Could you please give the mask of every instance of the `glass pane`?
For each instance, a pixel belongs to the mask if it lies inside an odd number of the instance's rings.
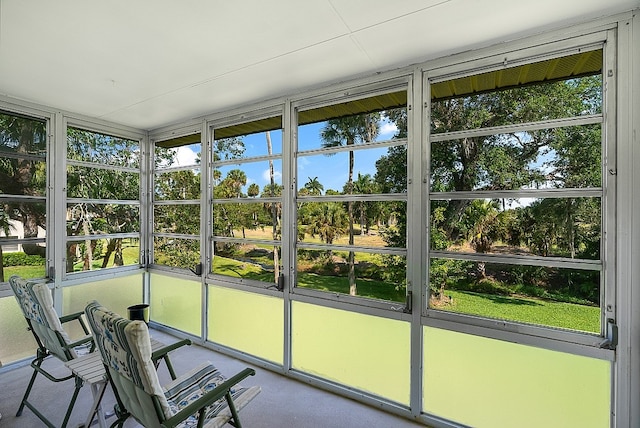
[[[0,282],[5,282],[13,275],[18,275],[24,278],[42,278],[46,276],[46,248],[44,243],[34,243],[24,244],[0,245]],[[0,237],[0,244],[3,238]]]
[[[222,242],[216,241],[214,244],[214,250],[213,273],[237,278],[241,278],[255,280],[273,284],[277,284],[277,278],[282,270],[281,252],[281,248],[277,246]]]
[[[238,165],[227,165],[215,168],[213,171],[214,179],[214,198],[219,199],[248,197],[252,198],[280,196],[282,192],[282,161],[278,159],[271,162],[267,161],[243,163]]]
[[[192,268],[200,263],[200,241],[195,239],[188,239],[160,237],[154,237],[154,263],[167,266],[183,268]]]
[[[140,256],[140,246],[139,239],[135,238],[111,238],[107,239],[90,240],[71,242],[67,242],[66,246],[67,250],[66,267],[66,272],[76,272],[102,269],[106,268],[139,264]]]
[[[193,169],[191,170],[185,170],[161,173],[157,173],[154,178],[154,196],[155,200],[196,200],[200,198],[200,169]]]
[[[298,241],[317,243],[341,245],[352,245],[366,247],[406,247],[406,202],[396,201],[352,201],[350,202],[307,202],[298,204]],[[349,210],[351,209],[353,221],[353,232],[351,234]]]
[[[190,234],[197,235],[200,233],[200,205],[159,205],[154,207],[154,231],[164,233]]]
[[[357,145],[389,140],[396,138],[406,138],[407,134],[406,119],[406,108],[396,108],[384,109],[385,106],[402,104],[406,103],[406,93],[402,91],[396,101],[382,100],[384,96],[371,98],[299,113],[299,120],[305,121],[307,117],[317,116],[320,120],[298,126],[298,151],[303,151],[350,145]],[[369,113],[353,114],[353,112],[370,110],[377,109],[377,112]],[[333,118],[323,121],[328,116]]]
[[[201,161],[201,143],[194,143],[196,144],[185,145],[177,147],[165,148],[156,146],[154,154],[155,166],[156,169],[162,168],[188,166],[193,165],[200,165]]]
[[[214,205],[213,210],[213,232],[215,236],[232,237],[251,239],[273,240],[280,239],[282,211],[282,203],[219,203]]]
[[[1,157],[1,150],[0,153],[0,194],[31,196],[39,196],[44,197],[46,194],[46,162],[23,159],[7,158]]]
[[[67,159],[126,167],[139,168],[140,155],[139,142],[131,140],[74,128],[68,128],[67,133]]]
[[[600,272],[534,266],[501,264],[433,258],[430,264],[430,291],[429,308],[531,324],[535,324],[600,334]]]
[[[324,291],[334,294],[344,294],[397,302],[405,302],[406,296],[406,257],[357,252],[298,249],[296,262],[297,272],[297,286],[307,288]],[[350,257],[353,261],[353,269],[354,281],[350,284]]]
[[[140,174],[129,172],[69,165],[67,168],[67,196],[71,198],[106,199],[131,200],[139,200]]]
[[[431,249],[460,252],[541,256],[596,260],[600,260],[601,232],[601,198],[522,199],[490,199],[431,201],[430,244]]]
[[[601,187],[601,125],[593,125],[568,127],[510,134],[500,134],[489,136],[475,137],[431,143],[431,190],[435,192],[450,191],[538,189]]]
[[[45,202],[16,202],[4,203],[0,199],[0,236],[11,236],[19,239],[26,238],[46,238],[46,206]]]
[[[139,232],[140,228],[139,212],[140,208],[136,205],[103,204],[85,203],[67,204],[67,236]]]
[[[0,157],[3,152],[20,153],[45,157],[46,155],[46,123],[41,121],[0,112]]]
[[[441,133],[521,123],[533,122],[602,113],[602,83],[601,74],[593,76],[582,77],[559,81],[541,83],[502,90],[480,93],[468,96],[436,100],[431,103],[431,133]],[[437,93],[437,85],[455,85],[459,80],[432,84],[432,93]],[[482,74],[471,78],[482,79]]]
[[[370,194],[396,192],[406,192],[406,150],[402,153],[404,157],[395,153],[394,159],[396,168],[400,168],[394,176],[388,175],[387,164],[379,164],[381,169],[377,169],[378,162],[388,160],[390,151],[386,148],[374,148],[376,149],[357,150],[349,152],[342,152],[324,155],[304,156],[298,156],[298,178],[300,182],[298,192],[299,196],[316,195],[357,194]],[[352,169],[348,166],[352,164]]]
[[[278,155],[282,153],[282,129],[277,129],[270,131],[246,134],[235,137],[216,139],[214,143],[214,160],[226,160],[230,159],[272,155]],[[238,125],[239,132],[243,126],[249,126],[250,124]],[[225,130],[216,130],[216,135],[221,131]]]

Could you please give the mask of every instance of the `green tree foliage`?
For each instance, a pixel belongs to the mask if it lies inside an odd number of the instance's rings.
[[[357,144],[370,142],[374,141],[378,134],[380,117],[379,113],[373,113],[342,117],[329,120],[321,131],[320,136],[323,147],[350,146]],[[348,276],[350,288],[350,295],[357,295],[357,288],[355,276],[355,256],[353,251],[349,251],[348,259],[349,271]],[[348,179],[345,194],[353,194],[354,151],[349,151],[349,166]],[[354,245],[354,222],[353,201],[348,201],[349,237],[349,245]]]

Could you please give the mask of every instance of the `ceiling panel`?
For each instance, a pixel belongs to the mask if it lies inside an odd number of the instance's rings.
[[[101,117],[144,129],[155,128],[188,118],[272,97],[287,95],[304,89],[470,49],[587,19],[640,7],[639,0],[538,0],[535,5],[509,0],[407,0],[396,2],[385,0],[320,0],[302,3],[295,0],[246,0],[225,2],[201,0],[108,0],[0,0],[0,94],[90,116]]]

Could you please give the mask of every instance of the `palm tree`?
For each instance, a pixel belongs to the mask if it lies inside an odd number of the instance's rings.
[[[380,113],[373,113],[350,116],[328,120],[325,126],[321,131],[320,136],[324,148],[341,146],[345,145],[350,146],[363,143],[371,142],[378,136]],[[348,260],[349,268],[349,272],[348,276],[350,288],[350,295],[357,295],[357,288],[355,279],[354,252],[350,250]],[[354,151],[349,151],[349,167],[348,180],[346,186],[346,194],[353,194]],[[349,245],[354,245],[354,226],[353,202],[349,200],[348,205],[349,231]]]
[[[305,182],[304,188],[308,191],[309,195],[321,195],[324,188],[322,184],[318,181],[318,177],[317,176],[312,178],[308,176],[308,180],[306,184]]]

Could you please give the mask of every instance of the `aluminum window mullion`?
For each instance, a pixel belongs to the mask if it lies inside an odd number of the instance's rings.
[[[244,244],[253,244],[275,246],[281,246],[281,242],[276,240],[253,239],[243,238],[224,237],[222,236],[213,235],[211,239],[215,242],[241,243]]]
[[[521,132],[527,132],[546,129],[553,129],[557,128],[596,124],[603,122],[603,114],[595,114],[597,115],[577,116],[568,118],[554,119],[545,121],[529,122],[520,124],[506,125],[491,127],[431,134],[430,138],[430,142],[441,142],[466,138],[489,136],[500,134],[507,134]]]
[[[95,169],[107,170],[111,170],[121,172],[127,172],[140,174],[140,167],[130,167],[114,165],[84,161],[80,161],[67,158],[67,165],[78,166]]]
[[[74,198],[67,198],[66,201],[67,204],[91,204],[106,205],[110,204],[121,205],[128,205],[137,206],[141,205],[140,200],[130,200],[108,199],[96,199]]]
[[[434,192],[429,194],[430,200],[466,200],[489,199],[546,198],[567,198],[590,197],[603,197],[603,190],[600,188],[569,188],[567,189],[562,188],[558,189],[525,189],[519,190],[471,191],[449,192]]]
[[[345,245],[323,244],[297,242],[297,248],[304,249],[332,250],[335,251],[348,251],[368,253],[385,254],[406,256],[408,251],[404,248],[390,247],[361,247]]]
[[[201,201],[199,199],[197,200],[190,199],[188,200],[154,200],[153,202],[153,206],[166,206],[187,205],[200,205]]]
[[[168,173],[184,171],[198,170],[202,169],[200,164],[191,164],[193,165],[179,166],[163,167],[161,166],[157,168],[153,171],[154,175],[158,175]]]
[[[246,157],[230,159],[220,160],[212,162],[212,168],[231,165],[239,165],[249,163],[254,163],[267,161],[272,160],[282,160],[282,154],[280,153],[278,154],[266,155],[250,157]]]
[[[152,237],[171,238],[187,239],[194,240],[201,240],[201,235],[187,234],[169,233],[165,232],[154,232]]]
[[[43,162],[47,162],[47,155],[36,155],[25,153],[20,153],[9,151],[2,151],[0,154],[0,158],[8,158],[22,160],[26,160]]]
[[[0,194],[0,201],[13,202],[47,202],[47,196],[36,196],[20,195],[16,195]]]
[[[317,203],[330,202],[347,202],[351,201],[356,202],[361,202],[400,201],[407,201],[408,198],[406,193],[381,193],[379,194],[360,194],[342,195],[320,196],[300,196],[296,198],[296,202],[301,203],[313,202]]]
[[[97,240],[113,238],[131,238],[136,239],[140,238],[140,233],[136,232],[131,232],[127,233],[121,233],[101,234],[79,235],[75,235],[67,236],[66,242],[80,242],[90,240]]]
[[[282,203],[282,197],[265,197],[251,198],[248,197],[244,198],[236,198],[220,199],[216,198],[211,200],[213,204],[232,204],[236,203],[240,204],[263,203]]]
[[[372,142],[349,145],[345,145],[301,151],[296,154],[297,157],[302,157],[320,155],[326,155],[344,152],[356,151],[369,149],[384,148],[406,145],[408,140],[404,139],[399,139],[397,140],[387,140],[379,142]]]
[[[430,251],[430,257],[437,258],[451,259],[503,264],[524,265],[565,268],[595,271],[602,271],[602,263],[598,260],[570,259],[551,257],[546,258],[542,257],[510,255],[499,255],[487,253],[464,253],[441,251]]]

